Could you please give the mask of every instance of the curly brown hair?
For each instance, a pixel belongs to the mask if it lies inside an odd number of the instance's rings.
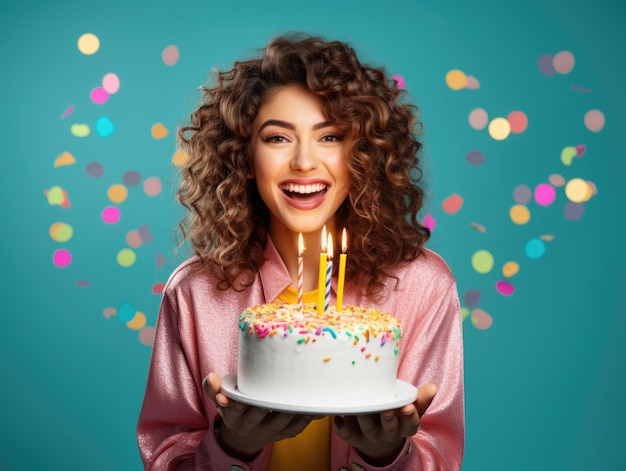
[[[190,124],[179,129],[179,144],[189,157],[181,169],[182,173],[177,195],[187,212],[180,225],[184,239],[188,238],[194,251],[204,263],[219,275],[221,288],[243,289],[250,284],[263,262],[263,251],[269,229],[269,213],[257,190],[255,180],[248,178],[251,170],[250,142],[253,121],[269,93],[278,87],[298,83],[319,96],[326,117],[344,133],[347,164],[352,174],[349,195],[337,212],[336,227],[347,227],[350,233],[348,279],[361,284],[368,295],[380,293],[391,266],[418,257],[431,232],[418,221],[418,214],[423,204],[424,192],[420,185],[422,177],[418,155],[422,145],[418,140],[421,129],[416,106],[403,101],[404,91],[388,78],[384,68],[361,64],[353,48],[346,43],[303,34],[289,34],[272,39],[256,58],[235,62],[230,71],[215,71],[215,84],[202,88],[203,96],[199,107],[191,115]]]

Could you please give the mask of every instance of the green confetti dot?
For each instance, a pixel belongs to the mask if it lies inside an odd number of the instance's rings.
[[[136,259],[136,255],[134,251],[130,249],[126,248],[119,251],[117,255],[117,261],[120,266],[125,267],[130,267],[135,263]]]
[[[491,271],[493,267],[494,263],[494,259],[492,255],[489,251],[485,250],[480,250],[475,252],[471,260],[472,266],[477,273],[485,274]]]

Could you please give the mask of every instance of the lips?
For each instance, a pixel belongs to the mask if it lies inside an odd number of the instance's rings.
[[[294,182],[286,182],[279,185],[279,187],[285,196],[289,204],[299,209],[313,209],[321,204],[328,190],[329,186],[327,183],[321,182],[300,183]]]

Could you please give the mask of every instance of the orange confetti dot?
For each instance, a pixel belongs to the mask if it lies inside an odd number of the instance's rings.
[[[152,126],[151,131],[152,137],[155,139],[161,139],[166,137],[169,133],[169,132],[162,123],[157,123]]]
[[[442,207],[444,211],[448,214],[456,214],[460,210],[462,206],[464,201],[462,196],[458,194],[452,194],[442,202]]]
[[[528,119],[525,113],[521,111],[513,111],[506,117],[510,125],[510,131],[515,134],[519,134],[523,132],[527,129],[528,123]]]
[[[71,165],[77,162],[71,153],[66,151],[61,154],[55,159],[54,164],[54,168],[67,165]]]
[[[463,71],[457,69],[453,69],[448,72],[445,79],[447,86],[453,90],[459,90],[465,88],[467,84],[467,77]]]

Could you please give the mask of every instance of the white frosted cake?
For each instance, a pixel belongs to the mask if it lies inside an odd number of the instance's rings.
[[[318,315],[313,305],[305,305],[300,312],[297,306],[276,302],[247,309],[240,316],[240,332],[237,383],[237,387],[241,393],[256,399],[281,404],[309,405],[330,404],[337,407],[352,406],[356,403],[383,403],[392,400],[396,394],[398,359],[401,335],[401,328],[398,320],[388,314],[374,309],[348,306],[338,313],[332,305],[323,315]]]

